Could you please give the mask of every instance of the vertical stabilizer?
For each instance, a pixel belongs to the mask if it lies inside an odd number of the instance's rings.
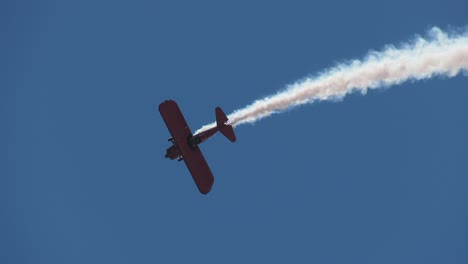
[[[216,117],[217,128],[222,126],[229,120],[223,111],[220,107],[216,107],[215,111]]]
[[[236,141],[236,137],[232,126],[230,125],[226,125],[226,123],[228,120],[227,116],[225,114],[220,107],[216,107],[215,111],[216,115],[216,119],[217,127],[220,128],[220,132],[227,138],[232,142],[234,142]]]

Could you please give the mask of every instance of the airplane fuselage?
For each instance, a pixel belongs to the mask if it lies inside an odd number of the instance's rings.
[[[195,135],[189,137],[187,140],[188,145],[193,149],[197,147],[198,144],[200,144],[208,139],[218,132],[222,127],[217,126],[201,132]],[[183,156],[182,156],[180,151],[173,139],[172,138],[168,140],[174,144],[166,150],[166,154],[165,156],[166,158],[170,158],[172,160],[178,158],[179,161],[183,159]]]

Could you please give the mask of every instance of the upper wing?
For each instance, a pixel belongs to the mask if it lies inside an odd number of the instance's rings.
[[[188,141],[192,134],[182,113],[175,101],[171,100],[167,100],[159,105],[159,110],[163,119],[167,126],[176,145],[179,149],[184,159],[184,161],[190,172],[200,192],[206,194],[210,191],[214,182],[214,178],[210,169],[203,155],[198,147],[193,148],[189,146]]]
[[[212,173],[205,159],[200,150],[198,146],[186,155],[184,153],[184,160],[199,190],[203,194],[207,194],[211,189],[214,182],[214,178]]]
[[[168,129],[173,138],[176,142],[180,144],[182,142],[186,143],[188,139],[192,134],[184,117],[181,111],[175,101],[167,100],[159,105],[159,110],[162,117],[165,122]]]

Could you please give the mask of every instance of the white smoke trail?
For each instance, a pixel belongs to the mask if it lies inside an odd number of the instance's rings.
[[[251,123],[294,106],[324,100],[337,100],[352,92],[357,91],[364,93],[368,90],[398,84],[408,80],[416,80],[427,79],[437,75],[442,76],[453,77],[461,71],[468,72],[468,32],[456,35],[450,35],[435,27],[430,30],[428,39],[419,37],[410,44],[405,44],[398,48],[391,46],[380,52],[370,51],[363,61],[356,60],[334,67],[314,78],[309,77],[290,85],[285,90],[274,95],[258,100],[242,109],[238,109],[228,116],[230,124],[234,126],[246,123]],[[200,132],[214,126],[215,122],[201,127],[196,133]]]

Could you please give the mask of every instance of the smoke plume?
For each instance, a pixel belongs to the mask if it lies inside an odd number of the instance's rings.
[[[357,91],[365,94],[368,89],[375,89],[398,84],[410,80],[420,80],[440,76],[453,77],[461,72],[468,73],[468,32],[461,34],[448,34],[435,27],[430,30],[427,38],[418,37],[410,43],[403,44],[398,49],[390,45],[380,52],[370,51],[363,60],[355,60],[341,64],[327,70],[315,77],[308,77],[290,85],[284,90],[274,95],[258,100],[243,108],[236,110],[228,116],[230,124],[234,126],[247,123],[252,123],[264,118],[292,107],[317,101],[342,99],[345,95]],[[215,122],[201,127],[196,133],[200,132],[214,126]]]

